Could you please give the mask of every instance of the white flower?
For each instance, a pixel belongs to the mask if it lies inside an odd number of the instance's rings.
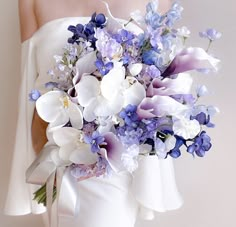
[[[130,64],[128,67],[129,71],[132,76],[137,76],[141,71],[143,67],[144,66],[140,63],[133,63],[135,64]]]
[[[191,37],[190,36],[191,32],[190,31],[186,26],[184,26],[178,29],[177,30],[179,35],[185,38]]]
[[[124,101],[123,107],[125,107],[130,104],[133,105],[139,105],[141,102],[146,96],[146,92],[144,86],[140,83],[133,77],[127,77],[122,85],[123,89]]]
[[[186,118],[182,117],[182,118],[174,120],[173,126],[173,130],[175,134],[184,138],[185,139],[191,139],[197,136],[201,129],[200,125],[198,121],[194,119],[195,120],[190,120]]]
[[[135,144],[134,144],[127,148],[127,149],[125,153],[123,153],[121,159],[125,168],[131,173],[135,171],[138,167],[138,160],[139,150],[139,146],[138,146]]]
[[[122,108],[124,101],[123,95],[121,93],[121,84],[123,83],[125,76],[125,69],[123,66],[119,66],[118,67],[116,63],[114,67],[103,79],[100,83],[94,76],[87,75],[89,76],[83,76],[79,83],[75,87],[76,91],[78,95],[78,100],[79,104],[85,108],[83,114],[86,121],[90,122],[96,119],[96,117],[104,117],[111,116],[118,113]]]
[[[36,102],[36,106],[37,112],[41,118],[45,121],[49,123],[52,123],[55,127],[58,126],[62,126],[69,122],[70,121],[73,127],[79,129],[81,129],[83,125],[83,118],[82,113],[79,106],[76,104],[71,102],[71,101],[66,93],[61,91],[49,91],[40,97]]]
[[[174,148],[176,143],[176,138],[173,136],[169,136],[164,142],[160,139],[158,137],[155,141],[155,146],[156,154],[157,154],[159,158],[164,158],[162,159],[166,158],[168,152]]]
[[[69,165],[70,164],[74,163],[79,164],[87,164],[87,165],[95,163],[97,160],[97,154],[92,153],[91,150],[90,145],[83,142],[82,133],[82,131],[71,127],[63,127],[53,132],[53,137],[55,142],[60,148],[58,154],[59,158]]]

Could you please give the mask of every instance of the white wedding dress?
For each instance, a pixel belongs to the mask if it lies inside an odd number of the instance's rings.
[[[78,187],[80,203],[80,210],[78,216],[71,218],[59,217],[59,226],[62,227],[68,226],[73,227],[77,226],[86,227],[133,227],[138,215],[145,219],[154,219],[154,211],[162,212],[179,208],[182,204],[182,200],[176,187],[172,159],[160,160],[156,157],[150,156],[140,160],[139,165],[139,169],[132,175],[128,173],[124,172],[114,175],[109,178],[92,178],[78,183]],[[15,144],[9,188],[5,209],[6,214],[13,215],[23,215],[31,213],[38,214],[45,212],[45,208],[32,200],[32,194],[36,190],[36,186],[25,183],[25,174],[26,170],[35,158],[31,140],[31,124],[34,108],[34,104],[28,101],[28,94],[34,88],[39,89],[42,93],[45,92],[44,84],[50,79],[47,73],[48,70],[53,68],[54,62],[53,56],[57,54],[61,54],[68,38],[72,33],[66,30],[69,25],[83,24],[88,22],[89,18],[83,17],[68,17],[51,21],[42,26],[33,36],[22,44],[22,82],[19,99],[19,105],[18,122],[16,134]],[[134,25],[130,24],[130,29],[139,31]]]

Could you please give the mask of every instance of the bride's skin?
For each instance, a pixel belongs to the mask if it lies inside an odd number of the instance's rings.
[[[80,16],[89,16],[96,11],[105,13],[105,7],[101,0],[19,0],[19,12],[21,32],[21,40],[22,42],[28,39],[42,26],[46,23],[50,21],[58,18]],[[145,12],[145,6],[151,0],[103,0],[108,3],[111,11],[114,16],[126,19],[129,19],[129,13],[138,9]],[[35,110],[33,118],[32,125],[32,141],[35,152],[39,153],[42,148],[47,140],[46,135],[46,131],[47,123],[40,119]],[[171,0],[159,0],[159,12],[165,12],[170,6]]]

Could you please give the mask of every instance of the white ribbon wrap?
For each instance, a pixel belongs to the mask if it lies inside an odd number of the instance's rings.
[[[58,147],[54,145],[46,145],[40,153],[36,159],[26,171],[26,179],[27,183],[35,184],[40,185],[44,185],[46,182],[46,193],[47,207],[49,219],[50,226],[52,226],[52,221],[51,212],[53,200],[53,189],[55,182],[56,178],[57,192],[57,215],[60,216],[74,217],[78,215],[80,203],[79,202],[79,198],[78,191],[76,185],[76,180],[71,174],[71,168],[62,165],[58,166],[52,159],[52,154]],[[57,226],[57,222],[55,225]]]

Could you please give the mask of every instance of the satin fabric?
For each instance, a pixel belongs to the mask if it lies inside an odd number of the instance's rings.
[[[133,175],[123,172],[115,175],[109,178],[92,178],[78,183],[81,205],[81,209],[78,217],[72,219],[64,218],[60,218],[60,226],[63,227],[67,225],[76,226],[80,223],[80,226],[87,227],[130,227],[134,226],[135,220],[138,214],[142,218],[150,220],[154,218],[154,211],[162,212],[179,208],[182,204],[182,199],[178,191],[176,186],[172,159],[160,160],[156,157],[152,156],[140,157],[138,170]],[[53,55],[62,54],[68,37],[72,35],[67,29],[69,25],[83,24],[88,22],[89,18],[83,17],[67,17],[48,22],[44,25],[29,39],[22,44],[22,82],[20,91],[18,120],[15,143],[9,187],[5,208],[5,213],[11,215],[23,215],[31,213],[38,214],[45,212],[45,208],[37,204],[32,200],[33,193],[38,187],[25,183],[25,174],[26,170],[35,158],[31,140],[31,124],[34,108],[34,104],[28,101],[28,94],[34,87],[44,93],[45,91],[44,84],[50,79],[47,73],[49,69],[53,69],[54,61]],[[129,23],[129,29],[137,33],[141,30]]]

